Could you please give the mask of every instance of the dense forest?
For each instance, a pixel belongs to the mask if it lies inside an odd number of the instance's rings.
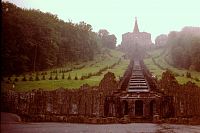
[[[10,3],[6,3],[2,2],[2,28],[2,47],[1,51],[3,64],[1,70],[3,75],[13,74],[20,73],[28,71],[37,71],[50,68],[57,66],[61,66],[69,62],[79,61],[80,60],[85,61],[92,60],[96,53],[100,52],[100,48],[102,47],[102,40],[100,36],[96,33],[92,31],[92,26],[81,21],[78,25],[71,22],[65,22],[57,17],[57,16],[50,13],[44,13],[39,10],[29,9],[22,9]]]
[[[172,64],[177,67],[182,68],[193,70],[200,71],[200,27],[186,27],[181,30],[183,31],[177,32],[170,32],[168,36],[167,46],[169,53],[168,52]]]

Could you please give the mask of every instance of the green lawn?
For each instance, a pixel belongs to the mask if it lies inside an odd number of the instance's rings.
[[[123,54],[124,53],[115,50],[112,50],[108,51],[104,51],[104,54],[100,54],[92,61],[75,63],[67,64],[66,67],[59,68],[55,68],[50,70],[44,71],[39,72],[39,73],[43,72],[47,72],[47,75],[45,76],[46,80],[32,81],[22,81],[23,76],[22,74],[19,78],[18,76],[19,81],[15,82],[16,86],[15,89],[18,91],[27,91],[29,90],[41,88],[45,90],[53,90],[62,87],[71,89],[72,88],[78,88],[82,85],[86,83],[92,86],[98,85],[105,73],[109,71],[115,73],[116,78],[118,81],[119,77],[119,76],[123,76],[124,73],[127,68],[129,61],[122,58]],[[120,57],[122,59],[121,60],[119,64],[115,65],[112,69],[108,69],[98,76],[93,76],[87,79],[81,80],[81,76],[86,75],[90,73],[95,73],[99,71],[99,70],[108,66],[110,66],[119,61]],[[57,69],[58,73],[58,80],[49,80],[51,70],[52,71]],[[72,71],[64,73],[66,79],[62,79],[62,73],[59,73],[59,71],[64,69],[73,69]],[[1,82],[1,87],[5,89],[5,88],[12,87],[12,85],[4,82]],[[25,73],[27,80],[30,76],[30,73]],[[78,67],[83,66],[84,64],[84,67],[80,69],[74,69],[74,67]],[[53,79],[54,79],[56,75],[54,72],[52,75]],[[12,82],[15,78],[15,76],[12,76],[11,78]],[[71,79],[72,80],[67,79],[69,75],[70,73]],[[77,76],[79,80],[74,80],[75,76]],[[34,75],[31,77],[35,78],[35,73],[31,74]],[[39,78],[42,79],[42,75],[39,75]],[[7,78],[6,76],[5,81]]]
[[[162,75],[162,73],[165,71],[161,69],[159,67],[153,63],[152,58],[148,58],[144,59],[144,62],[147,67],[152,74],[157,76],[158,79],[160,79]]]
[[[169,69],[178,75],[176,77],[177,81],[181,84],[184,84],[188,82],[189,81],[190,81],[197,84],[199,86],[200,86],[200,82],[196,81],[197,80],[191,79],[186,77],[186,72],[190,72],[192,77],[195,78],[196,78],[200,79],[200,72],[194,71],[183,69],[177,68],[173,66],[168,64],[164,58],[165,58],[165,54],[161,54],[161,52],[164,50],[162,49],[156,49],[158,50],[154,50],[150,52],[149,53],[150,57],[146,58],[144,61],[145,64],[152,74],[157,75],[157,76],[160,80],[162,74],[165,70],[160,69],[158,66],[153,63],[152,58],[154,58],[157,64],[158,64],[164,68],[165,69]]]

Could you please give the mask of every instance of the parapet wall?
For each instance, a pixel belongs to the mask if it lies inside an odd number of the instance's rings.
[[[54,122],[89,123],[96,123],[100,124],[115,123],[142,122],[142,120],[132,121],[128,115],[126,116],[120,117],[116,114],[123,110],[114,110],[118,112],[107,116],[108,111],[107,105],[108,105],[106,100],[110,97],[113,97],[113,102],[118,104],[113,104],[113,108],[118,109],[123,109],[123,107],[117,107],[120,106],[117,96],[114,99],[116,92],[125,91],[118,88],[123,84],[116,81],[114,74],[109,72],[104,77],[100,83],[99,86],[93,87],[86,85],[81,86],[79,89],[66,89],[62,88],[52,91],[45,91],[41,89],[31,91],[27,92],[17,92],[12,90],[8,90],[1,93],[1,111],[9,112],[14,113],[20,115],[23,121],[40,122],[44,121],[47,122]],[[163,75],[161,80],[156,82],[156,86],[158,91],[163,94],[163,101],[158,109],[161,114],[158,114],[160,118],[160,122],[174,123],[195,124],[200,124],[200,88],[194,84],[190,83],[183,85],[179,85],[175,79],[170,73],[166,72]],[[126,80],[122,79],[121,82]]]
[[[8,90],[1,94],[1,107],[2,105],[1,111],[5,111],[15,113],[19,115],[26,121],[55,121],[57,118],[57,121],[66,121],[66,118],[73,119],[79,118],[80,122],[82,117],[104,117],[104,100],[107,95],[112,95],[113,91],[117,88],[118,84],[115,80],[114,74],[109,72],[104,77],[100,83],[99,86],[93,87],[86,85],[81,86],[79,89],[66,89],[62,88],[52,91],[43,91],[42,89],[25,92],[17,92],[12,90]],[[64,117],[62,118],[58,116]]]
[[[173,74],[168,71],[167,71],[163,73],[161,81],[160,79],[157,84],[159,89],[167,96],[172,98],[172,100],[165,104],[169,104],[171,107],[171,111],[170,113],[171,117],[180,118],[193,118],[197,117],[200,118],[200,87],[191,82],[189,82],[186,84],[182,85],[178,84],[178,83]],[[165,117],[167,117],[170,115],[166,113],[165,112]]]

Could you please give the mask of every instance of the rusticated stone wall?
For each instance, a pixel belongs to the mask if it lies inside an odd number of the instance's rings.
[[[117,88],[118,84],[119,83],[115,81],[115,77],[113,73],[108,72],[97,87],[91,87],[87,85],[83,85],[78,89],[66,89],[62,88],[52,91],[44,91],[41,89],[28,92],[16,92],[12,90],[8,90],[1,94],[1,102],[2,100],[1,107],[2,105],[1,111],[5,111],[19,114],[24,120],[29,121],[29,120],[34,121],[66,121],[66,119],[78,119],[90,117],[90,118],[95,117],[104,117],[104,107],[105,97],[112,94]]]
[[[135,122],[130,120],[131,115],[124,115],[127,109],[122,105],[123,101],[120,102],[119,97],[121,94],[126,93],[124,89],[119,89],[123,84],[121,82],[125,81],[125,76],[120,83],[116,82],[114,74],[109,72],[104,77],[100,83],[99,86],[93,87],[86,85],[81,86],[79,89],[66,89],[62,88],[52,91],[45,91],[41,89],[29,91],[30,92],[17,92],[12,90],[8,90],[1,93],[1,111],[3,111],[15,113],[21,116],[23,121],[37,121],[41,122],[44,121],[65,122],[88,123],[97,123],[101,124],[112,123],[120,123]],[[156,89],[154,89],[154,93],[149,93],[156,95],[160,93],[162,97],[160,97],[160,106],[156,107],[157,112],[160,117],[160,122],[175,123],[196,124],[200,124],[200,88],[192,83],[190,82],[184,85],[179,85],[172,74],[167,71],[163,75],[160,81],[152,81],[153,86],[156,82]],[[149,95],[144,94],[144,98]],[[131,106],[134,104],[130,104],[130,108]]]
[[[158,83],[158,85],[160,89],[168,98],[166,103],[163,103],[163,109],[161,109],[165,112],[164,115],[165,117],[184,118],[196,118],[200,119],[200,87],[190,82],[189,82],[186,84],[182,85],[178,84],[178,83],[173,75],[170,71],[165,71],[167,72],[163,73],[162,78]],[[168,103],[168,107],[170,107],[170,113],[167,114],[164,110],[165,109],[164,105]],[[199,123],[200,125],[200,120]]]

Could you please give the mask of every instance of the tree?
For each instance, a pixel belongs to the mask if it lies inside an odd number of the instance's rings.
[[[168,39],[167,42],[169,54],[171,55],[171,59],[174,66],[183,68],[188,69],[200,71],[200,28],[198,27],[186,27],[181,30],[183,31],[177,32],[172,32],[168,35]]]
[[[100,37],[104,47],[111,48],[109,49],[114,49],[116,46],[116,39],[117,39],[114,34],[110,35],[109,36],[109,32],[105,29],[100,29],[102,30],[99,30],[98,34]]]
[[[3,75],[8,75],[13,73],[18,74],[25,72],[34,71],[38,71],[58,66],[61,66],[69,62],[75,61],[74,62],[83,60],[85,61],[93,59],[94,55],[98,52],[100,48],[98,35],[92,31],[92,26],[84,22],[80,22],[79,24],[75,24],[71,22],[64,22],[63,20],[59,20],[57,16],[53,14],[49,13],[44,13],[39,10],[29,9],[22,9],[10,3],[6,3],[2,2],[2,28],[3,26],[2,35],[2,50],[1,48],[3,65],[1,70]]]
[[[100,37],[101,38],[104,36],[108,36],[109,34],[109,32],[105,29],[100,29],[98,33],[98,34]]]

